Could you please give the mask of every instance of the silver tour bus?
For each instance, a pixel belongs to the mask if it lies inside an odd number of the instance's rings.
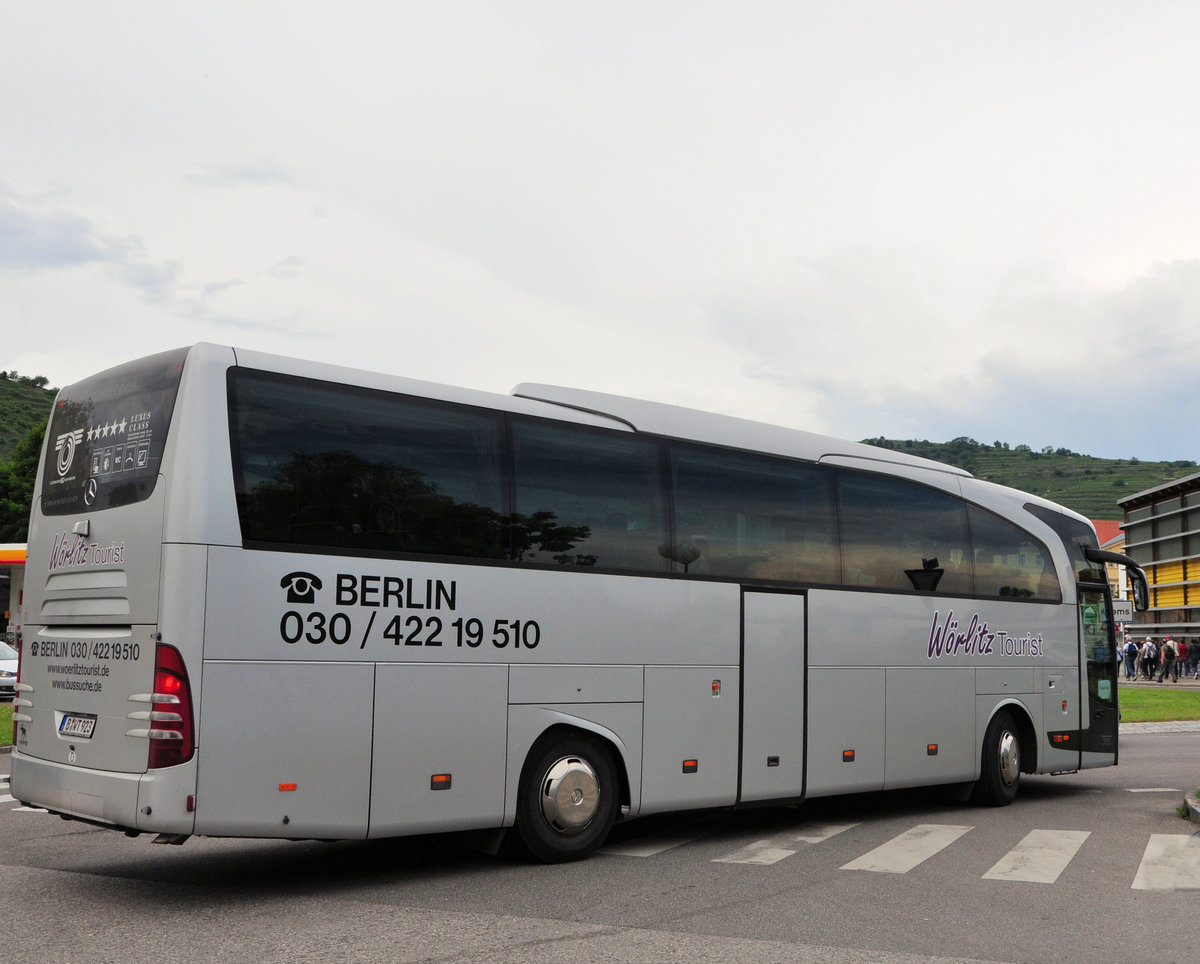
[[[1133,560],[1100,551],[1091,523],[1065,508],[924,459],[795,430],[596,393],[526,383],[505,397],[205,344],[133,361],[61,390],[49,424],[31,515],[10,788],[18,801],[72,819],[178,842],[191,835],[341,839],[495,829],[541,861],[580,859],[601,845],[616,819],[935,784],[969,784],[982,805],[1010,803],[1023,776],[1116,764],[1118,719],[1114,631],[1104,561],[1120,561],[1145,586]]]

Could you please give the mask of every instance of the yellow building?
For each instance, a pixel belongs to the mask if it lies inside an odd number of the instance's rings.
[[[1150,591],[1150,609],[1137,615],[1134,620],[1136,633],[1157,636],[1190,637],[1200,635],[1200,472],[1133,495],[1118,502],[1124,513],[1125,551],[1145,569]]]

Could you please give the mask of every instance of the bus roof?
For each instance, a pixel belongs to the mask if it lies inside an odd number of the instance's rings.
[[[972,477],[968,471],[950,465],[863,443],[842,440],[810,432],[724,415],[704,412],[673,405],[595,392],[534,383],[521,383],[512,390],[514,396],[615,419],[640,432],[780,455],[812,461],[871,462],[937,471],[964,477]]]
[[[411,393],[445,400],[553,417],[551,410],[557,410],[557,417],[594,425],[624,426],[628,430],[817,462],[826,462],[867,468],[899,467],[963,478],[972,478],[967,470],[893,450],[821,435],[816,433],[662,403],[592,391],[535,383],[519,383],[508,396],[414,379],[410,377],[350,368],[242,349],[232,349],[200,343],[193,348],[209,353],[229,352],[236,364],[299,375],[345,382],[371,388]]]

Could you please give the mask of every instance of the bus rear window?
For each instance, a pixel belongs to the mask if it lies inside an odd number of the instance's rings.
[[[63,389],[58,395],[48,428],[48,451],[41,481],[41,511],[49,516],[88,512],[137,502],[148,498],[155,488],[187,349],[177,349],[108,370]]]

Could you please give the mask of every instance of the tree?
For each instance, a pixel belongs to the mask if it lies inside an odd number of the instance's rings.
[[[0,463],[0,542],[19,543],[26,542],[32,502],[45,428],[43,423],[32,429],[18,445],[10,463]]]

